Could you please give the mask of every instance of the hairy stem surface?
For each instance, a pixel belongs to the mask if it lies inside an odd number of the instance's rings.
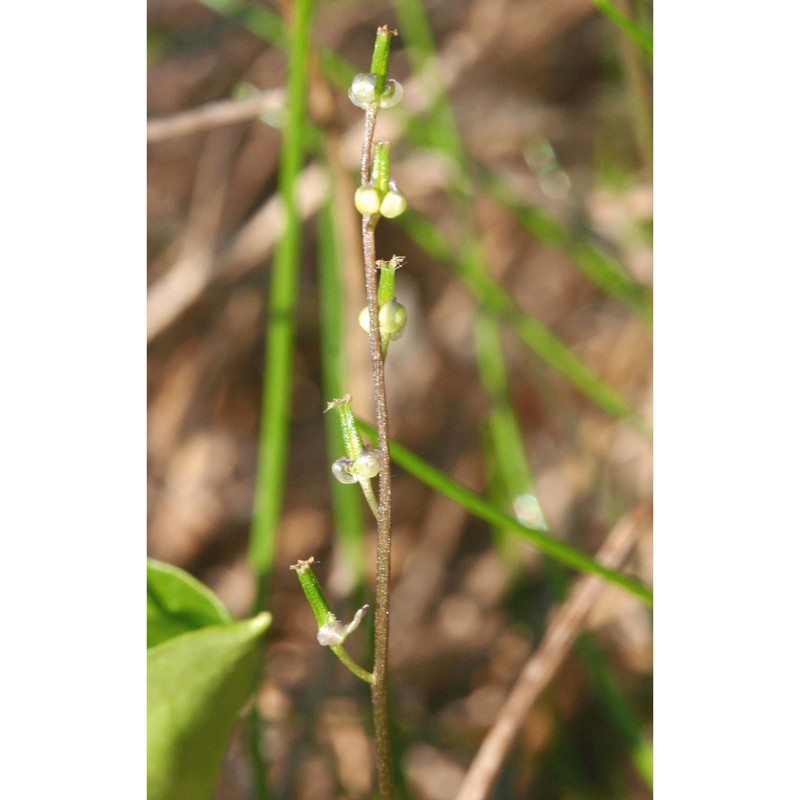
[[[388,415],[386,396],[384,363],[379,332],[375,235],[376,218],[365,215],[362,219],[362,237],[367,303],[369,311],[369,344],[372,368],[372,377],[380,460],[377,530],[376,580],[375,593],[375,632],[373,677],[371,689],[376,747],[379,796],[383,800],[391,800],[394,795],[391,747],[389,731],[388,690],[389,591],[391,550],[391,494]],[[367,108],[366,112],[361,164],[361,183],[367,183],[370,176],[372,148],[378,105]]]

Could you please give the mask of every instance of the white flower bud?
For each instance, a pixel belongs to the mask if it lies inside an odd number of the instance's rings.
[[[407,207],[407,201],[404,195],[398,190],[394,189],[390,189],[386,194],[381,202],[379,207],[381,215],[388,218],[393,218],[397,217],[405,211]]]
[[[376,79],[376,75],[372,73],[367,74],[361,73],[355,76],[348,91],[348,97],[355,105],[363,109],[375,103],[377,99],[375,89]]]
[[[332,465],[331,469],[333,474],[340,483],[347,484],[351,484],[357,482],[358,478],[352,473],[353,465],[353,461],[345,456],[336,460]]]
[[[390,335],[392,339],[396,339],[400,337],[406,325],[407,319],[407,309],[394,298],[383,305],[379,312],[380,331],[382,335]]]
[[[389,79],[379,101],[379,107],[382,109],[389,109],[399,104],[402,99],[404,91],[402,84],[393,79]],[[374,93],[374,85],[373,90]]]
[[[354,199],[356,209],[363,215],[372,215],[379,211],[381,207],[381,196],[377,189],[373,186],[367,184],[358,187],[355,192]]]

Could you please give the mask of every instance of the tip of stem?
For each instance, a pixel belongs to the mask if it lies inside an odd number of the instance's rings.
[[[327,412],[332,409],[340,406],[346,403],[351,403],[352,399],[351,395],[347,394],[340,398],[334,399],[327,403],[324,411]]]
[[[305,560],[299,559],[297,563],[290,566],[290,570],[296,570],[299,574],[303,574],[315,561],[315,556],[311,556]]]

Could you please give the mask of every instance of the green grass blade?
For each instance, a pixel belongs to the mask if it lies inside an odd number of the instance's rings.
[[[486,420],[485,441],[487,472],[491,477],[488,489],[490,498],[506,509],[513,508],[515,517],[531,527],[546,529],[547,525],[536,497],[533,479],[527,458],[519,425],[508,397],[508,381],[499,325],[491,315],[479,311],[475,320],[474,339],[480,379],[489,396],[489,407]],[[495,547],[513,569],[519,564],[519,540],[504,528],[495,526]],[[523,507],[539,513],[521,515]]]
[[[299,282],[301,221],[295,195],[295,187],[302,165],[307,133],[306,110],[310,40],[313,0],[298,0],[293,9],[288,55],[288,98],[279,169],[278,186],[283,205],[285,227],[276,247],[273,261],[262,399],[261,427],[252,524],[249,543],[249,560],[256,578],[255,610],[263,609],[268,593],[274,559],[277,528],[281,513],[285,485],[291,412],[291,394],[295,339],[297,295]],[[258,707],[254,705],[248,717],[248,747],[252,764],[255,794],[261,800],[269,797],[265,762],[260,748],[262,726]],[[262,678],[260,663],[254,684],[257,688]]]
[[[522,227],[542,243],[559,249],[567,253],[579,269],[602,290],[626,303],[638,313],[652,332],[653,316],[653,305],[649,288],[637,282],[617,260],[590,243],[581,235],[571,231],[543,210],[517,198],[502,178],[487,170],[483,170],[480,179],[482,187],[513,213]]]
[[[284,49],[289,46],[284,23],[280,15],[265,6],[259,5],[252,5],[242,0],[200,0],[201,3],[226,18],[236,20],[252,33],[261,38]]]
[[[496,315],[509,325],[524,343],[577,387],[600,408],[614,418],[624,418],[634,415],[630,405],[621,395],[598,376],[538,319],[520,310],[509,294],[483,271],[477,267],[473,259],[469,257],[459,260],[454,258],[452,246],[436,226],[429,220],[409,210],[397,220],[411,238],[437,259],[447,263],[484,308]]]
[[[652,65],[654,51],[652,34],[637,22],[624,14],[611,0],[592,0],[601,13],[614,24],[647,55]]]
[[[493,440],[495,453],[510,500],[531,490],[532,478],[522,442],[522,435],[508,398],[508,380],[499,327],[492,316],[479,312],[475,320],[475,342],[477,359],[481,380],[489,396],[490,406],[488,425]]]
[[[320,210],[318,233],[319,237],[318,255],[322,362],[322,383],[326,401],[346,395],[345,378],[344,329],[343,312],[345,301],[341,269],[341,258],[333,203],[331,199]],[[364,577],[364,529],[359,496],[352,486],[344,486],[330,474],[334,522],[337,533],[337,544],[352,590],[362,586]],[[328,455],[331,463],[342,455],[342,436],[338,418],[333,412],[325,415]]]
[[[491,524],[507,528],[532,542],[541,552],[566,565],[580,571],[598,575],[610,582],[623,588],[652,605],[653,592],[636,579],[616,570],[610,569],[598,563],[595,559],[570,545],[559,541],[541,529],[529,528],[470,490],[464,487],[397,442],[391,441],[390,451],[393,461],[433,489],[450,498],[475,515]],[[361,431],[375,439],[375,428],[358,419],[357,424]]]
[[[274,557],[275,536],[281,512],[286,470],[291,409],[291,393],[300,251],[300,217],[294,195],[295,184],[301,169],[305,143],[307,87],[308,83],[307,68],[310,44],[310,30],[313,0],[300,0],[295,6],[289,49],[287,118],[284,129],[279,172],[279,190],[285,213],[285,228],[276,248],[273,264],[262,404],[262,417],[253,519],[249,550],[250,562],[258,580],[256,607],[261,608],[264,604]]]
[[[577,640],[576,645],[582,661],[591,675],[593,684],[598,689],[598,693],[629,747],[631,758],[638,772],[652,791],[653,785],[653,751],[652,744],[643,734],[631,708],[619,683],[609,666],[596,640],[585,631]]]

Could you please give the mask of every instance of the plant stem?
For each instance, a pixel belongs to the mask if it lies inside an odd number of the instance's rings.
[[[388,415],[386,397],[384,364],[379,331],[375,242],[376,218],[364,214],[362,221],[362,237],[367,303],[369,311],[369,342],[380,461],[377,531],[374,662],[371,689],[377,757],[378,789],[381,800],[392,800],[394,792],[391,748],[389,730],[388,691],[389,590],[391,549],[391,494]],[[361,165],[361,184],[368,183],[370,175],[372,148],[377,110],[377,104],[366,109]]]

